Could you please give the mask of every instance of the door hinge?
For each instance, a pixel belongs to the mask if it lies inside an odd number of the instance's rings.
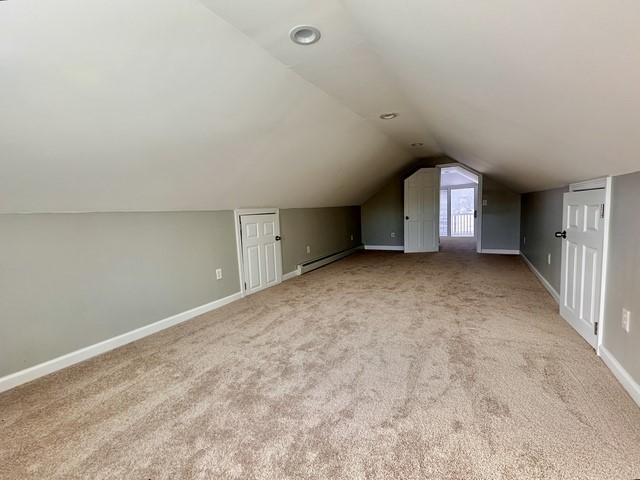
[[[598,322],[595,322],[594,325],[594,335],[598,336]]]
[[[601,218],[604,218],[605,216],[605,204],[603,204],[605,203],[601,204],[601,210],[600,214]]]

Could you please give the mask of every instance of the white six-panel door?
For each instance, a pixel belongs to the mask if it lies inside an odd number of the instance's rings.
[[[281,265],[281,248],[279,238],[279,227],[276,214],[257,214],[255,215],[244,215],[240,216],[241,222],[242,259],[245,287],[245,293],[253,293],[281,282],[282,278]]]
[[[597,341],[596,325],[599,319],[604,235],[604,212],[605,190],[591,190],[587,191],[565,193],[563,205],[563,233],[567,237],[563,239],[561,277],[561,295],[560,314],[595,348]]]
[[[404,253],[417,252],[429,252],[438,251],[439,243],[439,232],[438,228],[439,216],[439,194],[437,168],[422,168],[404,181],[404,212],[405,216],[404,227]]]

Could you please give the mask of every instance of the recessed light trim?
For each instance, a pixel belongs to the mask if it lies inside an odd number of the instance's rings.
[[[409,145],[412,147],[420,147],[424,146],[424,143],[418,142],[416,142]]]
[[[398,117],[398,113],[392,112],[388,113],[381,114],[379,118],[380,118],[384,120],[389,120],[394,119]]]
[[[313,44],[319,41],[321,37],[321,32],[315,27],[308,25],[300,25],[293,28],[290,32],[290,37],[293,42],[297,44],[305,46]]]

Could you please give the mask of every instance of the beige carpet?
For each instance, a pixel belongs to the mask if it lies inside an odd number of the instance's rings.
[[[630,479],[640,477],[640,411],[587,344],[556,314],[556,305],[518,257],[476,255],[457,243],[439,254],[361,253],[131,345],[0,395],[0,478],[5,479],[339,479]]]

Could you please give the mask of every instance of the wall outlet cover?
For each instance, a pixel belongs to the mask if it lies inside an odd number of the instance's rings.
[[[216,270],[216,279],[218,280],[222,279],[222,270],[223,269],[219,268],[217,269]]]
[[[624,308],[623,307],[622,314],[622,327],[625,332],[629,333],[630,329],[631,313],[630,311]]]
[[[391,238],[395,238],[396,234],[395,232],[391,232],[390,234]]]
[[[306,251],[308,255],[309,254],[311,253],[311,248],[308,244],[306,247]]]
[[[485,199],[482,200],[482,205],[485,206],[489,205],[488,204],[488,201]]]
[[[551,255],[549,252],[547,256],[547,261],[548,265],[551,265]]]
[[[354,237],[352,233],[350,236],[350,240],[353,241],[354,239]]]

